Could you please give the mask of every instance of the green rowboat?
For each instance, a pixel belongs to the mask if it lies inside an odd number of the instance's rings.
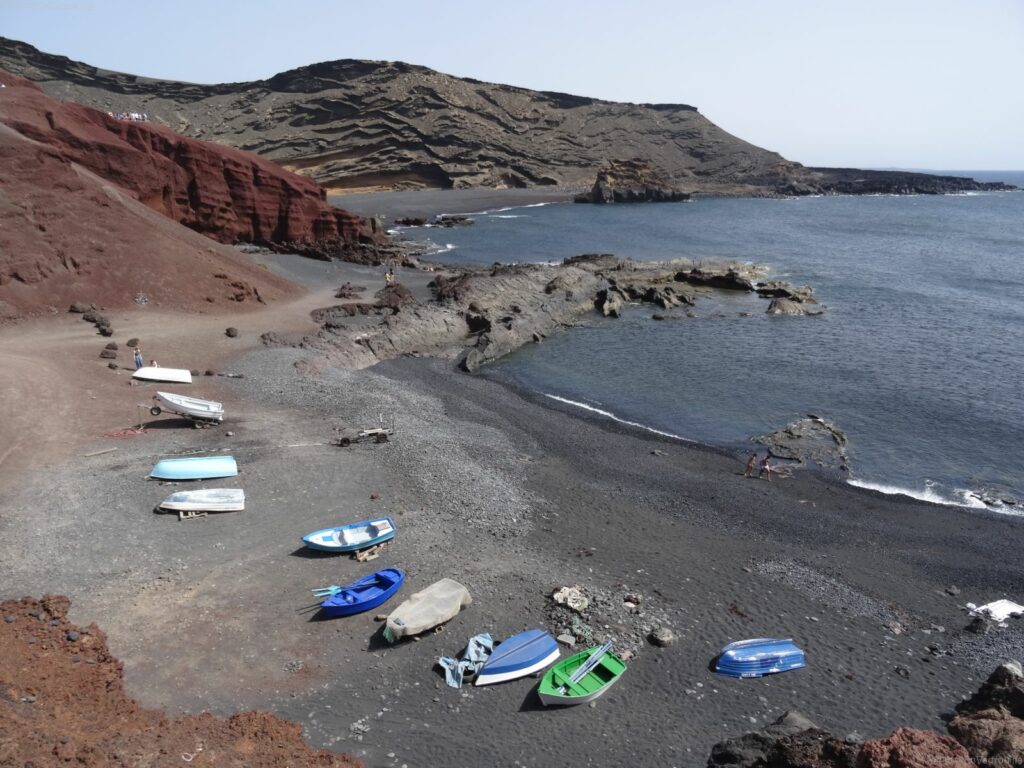
[[[538,693],[543,704],[547,706],[559,706],[576,705],[590,702],[602,695],[616,682],[626,670],[625,664],[605,646],[595,646],[572,656],[551,667],[544,675],[538,687]],[[578,674],[584,666],[590,666],[580,678]]]

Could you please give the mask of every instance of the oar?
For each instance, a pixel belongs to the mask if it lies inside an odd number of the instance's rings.
[[[597,649],[569,678],[570,684],[576,684],[600,662],[604,655],[612,649],[613,641],[608,641]],[[562,685],[559,690],[559,693],[564,695],[567,690],[567,685]]]
[[[333,596],[342,591],[344,587],[333,585],[325,587],[312,589],[311,591],[314,596],[324,598]]]

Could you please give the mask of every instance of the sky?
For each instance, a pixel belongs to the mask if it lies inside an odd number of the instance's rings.
[[[105,68],[146,76],[205,83],[260,79],[294,67],[339,58],[402,60],[460,76],[620,101],[691,104],[730,133],[808,165],[929,169],[1024,170],[1024,0],[631,0],[521,0],[517,2],[368,0],[248,0],[177,0],[159,3],[115,0],[0,0],[0,35],[28,42],[42,50]]]

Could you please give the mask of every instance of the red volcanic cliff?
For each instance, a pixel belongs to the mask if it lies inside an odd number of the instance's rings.
[[[324,191],[315,181],[294,174],[251,153],[185,137],[157,124],[120,120],[86,106],[51,99],[29,81],[0,72],[0,81],[6,85],[0,101],[0,121],[31,140],[53,147],[60,155],[133,193],[143,204],[184,225],[223,243],[250,242],[269,244],[297,243],[341,251],[353,245],[383,242],[385,236],[374,222],[328,205]]]

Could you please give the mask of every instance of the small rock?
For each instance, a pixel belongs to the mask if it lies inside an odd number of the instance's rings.
[[[848,744],[862,744],[865,740],[863,736],[858,732],[854,731],[844,736],[844,742]]]
[[[41,619],[42,615],[41,611],[37,609],[33,609],[28,612],[28,615],[34,618]]]
[[[113,329],[109,326],[99,326],[98,330],[101,336],[108,337],[113,336]]]
[[[376,492],[374,492],[370,494],[370,499],[373,500],[377,500],[380,498],[380,494]]]
[[[86,304],[80,302],[76,302],[71,304],[68,311],[71,313],[85,314],[84,313],[94,310],[94,306]]]
[[[633,650],[627,650],[618,654],[621,661],[625,662],[635,658],[636,654]]]
[[[66,640],[70,642],[76,642],[80,637],[79,632],[73,630],[66,633]]]
[[[652,313],[652,319],[658,321],[662,321],[667,319],[666,315],[662,313]]]
[[[230,437],[234,436],[234,432],[232,431],[228,431],[224,434],[228,437]]]
[[[33,703],[38,699],[33,695],[29,694],[21,697],[21,701],[25,703]]]
[[[226,336],[230,338],[234,338],[238,336],[238,329],[234,327],[228,327],[225,331]]]
[[[572,647],[576,644],[576,639],[573,635],[569,634],[561,634],[556,637],[556,641],[568,647]]]
[[[216,375],[216,372],[208,368],[205,372],[206,377],[207,376],[212,376]]]
[[[947,629],[942,625],[932,624],[930,628],[933,631],[939,633],[944,633]]]
[[[117,370],[119,367],[116,362],[108,362],[108,368],[112,370]]]
[[[139,346],[139,339],[133,337],[127,341],[127,347],[133,348]]]
[[[663,451],[659,449],[654,449],[651,451],[651,455],[660,456],[668,456],[667,452]]]
[[[951,596],[958,596],[961,591],[959,588],[954,585],[950,585],[945,588],[945,593]]]
[[[626,593],[623,598],[625,602],[633,603],[634,605],[638,605],[642,603],[642,598],[639,594],[633,593]]]
[[[971,621],[966,628],[966,631],[979,635],[984,635],[990,633],[992,626],[992,622],[983,616],[975,616]]]
[[[5,623],[13,623],[16,619],[15,615],[7,614],[5,615],[4,615],[3,619]]]
[[[297,660],[292,660],[286,663],[284,667],[284,670],[291,673],[295,673],[301,671],[304,667],[304,662],[296,659]]]
[[[904,678],[905,679],[909,678],[910,674],[910,670],[908,668],[901,666],[896,666],[895,669],[896,674]]]
[[[110,342],[106,344],[105,349],[117,351],[119,349],[119,345],[115,342]]]
[[[117,352],[113,350],[107,349],[103,349],[98,356],[102,359],[113,360],[117,358]]]
[[[648,634],[648,641],[657,646],[663,647],[667,647],[675,643],[677,638],[674,632],[670,629],[666,627],[658,627]]]
[[[190,370],[190,374],[194,377],[200,376],[201,375],[199,371],[195,369],[191,369],[193,370]]]
[[[388,617],[388,615],[387,614],[379,614],[374,616],[374,621],[379,621],[377,622],[386,621]]]

